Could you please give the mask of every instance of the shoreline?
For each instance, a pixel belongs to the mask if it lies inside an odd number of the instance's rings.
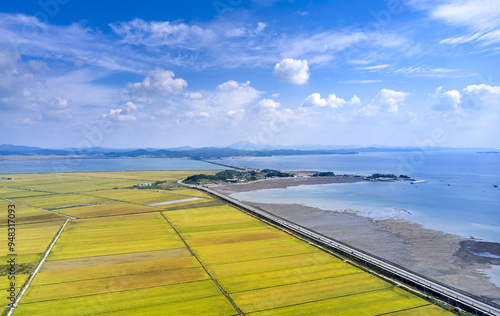
[[[263,179],[245,183],[240,183],[209,186],[209,187],[221,193],[229,195],[235,193],[246,192],[266,189],[285,188],[293,186],[341,183],[349,183],[364,182],[365,180],[360,176],[349,175],[349,176],[319,177],[308,177],[286,178],[279,178]]]
[[[474,294],[494,303],[500,304],[500,284],[496,285],[492,282],[493,277],[487,274],[495,267],[500,267],[500,244],[465,238],[440,231],[424,228],[420,224],[403,219],[392,218],[386,219],[375,219],[363,216],[354,212],[338,210],[328,210],[297,204],[280,204],[258,203],[242,201],[248,205],[261,208],[270,213],[279,216],[355,247],[376,255],[408,269],[467,292]],[[332,182],[333,179],[294,178],[292,179],[270,179],[241,184],[235,184],[212,186],[211,189],[226,195],[236,193],[275,188],[285,188],[291,186],[314,184],[339,183],[352,183],[361,181],[352,181],[348,180],[341,182],[339,178]]]

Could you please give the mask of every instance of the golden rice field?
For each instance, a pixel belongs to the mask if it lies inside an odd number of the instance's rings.
[[[65,220],[66,217],[50,212],[49,212],[32,207],[9,201],[0,199],[0,207],[2,210],[6,210],[8,205],[15,205],[16,215],[16,224],[24,224],[37,222],[41,222],[61,220]],[[7,225],[7,221],[1,221],[0,225]]]
[[[47,192],[60,193],[69,193],[91,191],[102,189],[111,189],[115,187],[125,187],[135,185],[135,181],[131,180],[111,179],[87,178],[74,175],[60,174],[21,174],[19,175],[11,175],[8,177],[13,177],[13,180],[0,179],[0,186],[4,186],[10,188],[29,189]]]
[[[227,206],[163,212],[200,260],[204,263],[208,270],[230,296],[243,313],[266,312],[271,315],[276,312],[285,315],[375,315],[381,313],[411,309],[415,315],[429,311],[446,314],[444,310],[432,306],[426,301],[395,288],[390,284],[285,233],[262,223],[251,217]],[[363,309],[357,308],[350,312],[349,307],[358,299]],[[333,312],[329,314],[324,306],[324,301],[331,301]],[[336,309],[335,303],[345,301],[346,305],[341,304],[345,311]],[[379,296],[386,297],[387,306],[380,304]]]
[[[7,243],[1,254],[0,259],[3,264],[0,267],[0,287],[3,293],[8,293],[5,289],[9,288],[12,281],[15,281],[15,287],[17,291],[29,275],[34,269],[36,265],[41,258],[48,245],[61,227],[64,221],[58,220],[47,222],[20,224],[16,226],[16,233],[14,241],[14,250],[12,253],[7,247]],[[8,255],[15,252],[16,274],[14,280],[10,280],[8,277],[10,265],[6,263],[13,257]],[[0,225],[0,236],[4,236],[7,242],[7,225]],[[6,305],[8,302],[6,294],[0,298],[0,304]],[[17,210],[20,212],[25,206],[20,206]],[[3,209],[5,205],[0,205]]]
[[[191,196],[174,194],[169,192],[174,192],[176,191],[156,190],[151,190],[125,189],[119,190],[110,190],[94,192],[95,193],[88,193],[101,199],[105,199],[138,204],[147,204],[170,201],[178,200],[182,200],[187,198],[191,198]]]
[[[183,248],[184,245],[174,232],[170,226],[166,225],[164,218],[158,213],[146,213],[142,214],[117,216],[101,218],[82,219],[70,221],[57,242],[47,260],[56,260],[99,256],[115,254],[139,252],[166,249],[179,248]]]
[[[94,315],[98,313],[104,315],[117,315],[121,314],[128,315],[237,315],[235,310],[211,280],[193,282],[146,288],[125,291],[63,299],[25,304],[21,304],[14,315],[28,315],[53,316],[55,310],[69,313],[64,315],[72,315],[70,311],[79,311],[78,315]]]
[[[201,191],[196,190],[192,189],[175,189],[177,190],[172,190],[171,192],[176,194],[190,196],[195,197],[199,197],[209,199],[211,199],[211,197],[207,194]]]
[[[48,194],[47,192],[43,192],[27,190],[18,189],[12,188],[8,188],[0,187],[0,198],[10,198],[12,199],[20,197],[26,197],[44,195]]]
[[[15,201],[26,204],[42,208],[52,208],[90,203],[94,203],[99,202],[104,200],[97,197],[79,194],[50,194],[52,195],[47,195],[32,197],[20,198],[16,198]]]
[[[124,202],[110,201],[105,201],[98,204],[75,207],[60,209],[57,210],[57,212],[71,216],[79,218],[98,217],[102,217],[116,215],[122,215],[140,213],[155,212],[159,210],[154,207],[143,205],[133,204]]]
[[[28,275],[23,273],[24,274],[20,274],[16,275],[15,282],[15,290],[18,291],[25,281],[27,279]],[[1,275],[0,278],[3,280],[0,282],[2,294],[3,293],[8,293],[6,289],[9,289],[11,280],[8,279],[5,275]],[[0,305],[5,306],[11,302],[7,299],[7,295],[3,295],[0,299]]]
[[[16,262],[19,264],[25,264],[39,261],[41,256],[64,222],[61,220],[59,221],[43,222],[39,223],[21,224],[16,227],[17,232],[15,238],[15,244]],[[7,262],[7,247],[5,247],[1,257],[0,258],[1,262]],[[3,225],[0,228],[0,235],[7,237],[7,226]]]
[[[32,271],[68,216],[72,216],[13,315],[238,315],[235,305],[246,315],[376,315],[391,313],[395,315],[445,315],[446,311],[359,269],[307,243],[289,235],[227,205],[212,205],[220,202],[203,192],[192,189],[158,190],[130,189],[133,184],[160,181],[174,181],[201,171],[140,171],[136,172],[103,172],[8,175],[15,180],[0,180],[0,208],[12,203],[1,199],[7,198],[44,209],[62,206],[73,206],[56,210],[59,214],[17,203],[18,237],[17,259],[26,273],[18,275],[19,282],[24,281]],[[195,197],[202,199],[152,207],[145,204],[188,199]],[[6,236],[6,226],[0,221],[0,236]],[[0,288],[8,288],[4,271]],[[99,204],[78,206],[73,205],[99,202]]]
[[[138,182],[150,182],[170,180],[176,180],[185,178],[196,173],[211,174],[213,175],[221,170],[208,170],[186,171],[174,171],[170,170],[168,171],[129,171],[107,172],[93,172],[71,173],[66,173],[63,175],[72,176],[102,179],[113,179],[130,180]]]

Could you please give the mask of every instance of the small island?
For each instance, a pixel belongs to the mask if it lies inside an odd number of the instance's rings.
[[[393,174],[385,174],[375,173],[370,176],[366,177],[365,176],[365,180],[372,181],[415,181],[415,179],[403,174],[397,176]]]
[[[286,172],[270,169],[265,169],[261,170],[257,169],[245,169],[241,170],[224,170],[219,172],[214,175],[201,174],[197,174],[186,178],[183,182],[188,184],[203,185],[213,185],[231,183],[246,183],[259,180],[283,178],[355,178],[359,181],[365,180],[368,181],[381,181],[385,182],[402,181],[415,181],[415,179],[403,174],[397,176],[393,174],[387,174],[375,173],[370,176],[352,175],[342,174],[344,175],[338,175],[330,171],[323,172],[309,171]]]
[[[287,172],[282,172],[277,170],[267,169],[260,170],[256,169],[246,169],[242,171],[234,170],[226,170],[219,172],[214,175],[198,174],[188,177],[182,182],[189,184],[209,184],[232,183],[249,182],[264,179],[273,178],[284,178],[293,177],[295,173]]]

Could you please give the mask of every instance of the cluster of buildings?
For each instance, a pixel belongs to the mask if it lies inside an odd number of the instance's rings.
[[[143,184],[137,184],[133,186],[135,187],[148,187],[153,185],[150,183],[145,183]]]

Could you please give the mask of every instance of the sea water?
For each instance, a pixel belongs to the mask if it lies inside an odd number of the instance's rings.
[[[372,182],[366,181],[355,183],[311,185],[237,193],[232,196],[241,200],[264,203],[300,204],[330,210],[347,210],[377,219],[393,217],[406,219],[420,224],[425,227],[459,235],[466,238],[472,237],[500,243],[500,189],[494,185],[500,186],[500,154],[491,152],[455,151],[367,153],[351,155],[322,155],[226,159],[218,161],[232,166],[277,169],[287,171],[332,171],[338,174],[350,174],[369,175],[376,173],[406,174],[419,180],[426,180],[426,183],[414,184],[407,182]]]
[[[224,167],[196,160],[180,159],[148,159],[126,158],[100,159],[62,158],[60,159],[36,159],[12,160],[0,159],[0,174],[29,173],[43,173],[66,172],[88,172],[111,171],[129,171],[152,170],[209,170],[228,169]]]

